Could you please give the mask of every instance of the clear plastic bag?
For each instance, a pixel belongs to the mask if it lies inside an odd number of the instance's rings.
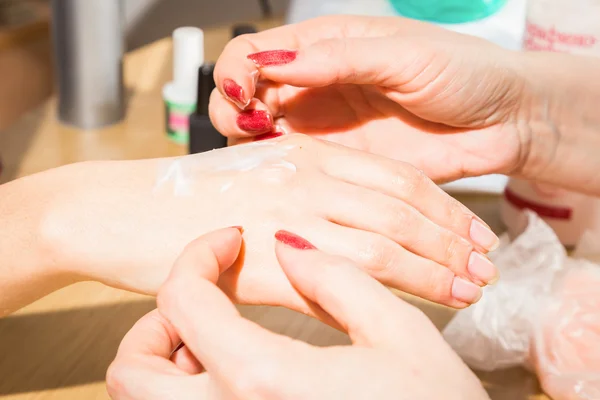
[[[575,260],[567,259],[566,269],[555,284],[552,298],[541,313],[539,321],[534,328],[534,335],[530,363],[535,370],[545,391],[557,399],[578,399],[595,400],[600,399],[600,267],[584,260]]]
[[[553,231],[533,213],[528,213],[529,224],[525,232],[510,244],[505,244],[491,257],[501,271],[501,279],[497,284],[486,288],[482,300],[477,304],[459,312],[444,330],[444,337],[471,368],[489,371],[522,365],[536,373],[544,390],[555,400],[587,399],[600,400],[600,266],[582,258],[582,250],[577,257],[568,257]],[[599,243],[588,238],[588,243]]]

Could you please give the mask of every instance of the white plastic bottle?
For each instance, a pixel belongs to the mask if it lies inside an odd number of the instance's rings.
[[[575,246],[585,231],[600,232],[600,199],[548,185],[511,178],[506,188],[502,206],[502,218],[513,238],[524,230],[526,223],[519,211],[524,208],[531,209],[537,213],[552,227],[563,244],[568,247]],[[524,48],[528,51],[551,51],[600,57],[600,0],[528,0],[527,18]]]
[[[173,45],[173,80],[163,87],[163,98],[165,105],[166,132],[169,138],[179,144],[187,144],[189,139],[189,117],[196,110],[197,94],[198,69],[204,62],[204,34],[201,29],[193,27],[181,27],[174,30],[172,35]]]

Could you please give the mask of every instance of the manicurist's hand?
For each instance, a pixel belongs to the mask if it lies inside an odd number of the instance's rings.
[[[158,294],[158,309],[143,317],[125,337],[107,375],[108,392],[114,400],[193,399],[322,399],[411,399],[481,400],[489,398],[478,380],[444,341],[432,323],[417,309],[397,298],[348,259],[322,253],[304,239],[288,232],[277,232],[276,254],[282,268],[296,290],[331,315],[350,335],[353,346],[324,348],[316,347],[272,333],[242,317],[224,293],[215,285],[221,273],[231,267],[241,248],[242,239],[237,229],[224,229],[209,234],[194,241],[178,259],[169,278]],[[272,247],[276,239],[272,237],[268,241]]]
[[[232,147],[208,153],[171,159],[87,164],[77,173],[84,179],[58,195],[51,214],[46,218],[44,230],[53,232],[54,245],[62,250],[57,254],[76,275],[122,288],[154,294],[167,277],[171,265],[186,243],[202,234],[224,226],[243,226],[245,246],[236,264],[225,273],[219,284],[237,303],[278,305],[313,314],[313,309],[293,288],[277,263],[272,244],[273,234],[280,229],[297,232],[328,253],[346,257],[384,284],[442,304],[460,308],[476,302],[480,298],[482,286],[496,279],[496,269],[485,257],[486,252],[496,246],[497,238],[475,215],[440,189],[423,174],[410,165],[301,135],[292,135],[266,141]]]
[[[412,163],[436,181],[449,181],[460,177],[494,173],[523,174],[529,151],[533,102],[527,91],[520,54],[502,49],[481,39],[456,33],[428,24],[402,18],[343,16],[328,16],[239,37],[230,42],[219,59],[215,71],[217,87],[211,99],[211,117],[217,128],[236,144],[266,132],[305,133],[363,150]],[[546,147],[554,142],[546,141]]]

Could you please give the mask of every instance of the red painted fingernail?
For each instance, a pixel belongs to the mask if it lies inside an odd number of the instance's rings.
[[[242,233],[243,235],[244,231],[242,226],[232,226],[229,228],[236,229],[241,233]]]
[[[261,135],[255,136],[253,139],[253,141],[259,141],[266,140],[283,136],[283,133],[281,132],[270,132]]]
[[[248,55],[247,58],[254,62],[258,67],[263,67],[284,65],[290,63],[296,59],[297,55],[297,51],[283,50],[273,50],[269,51],[264,51],[251,54]]]
[[[237,124],[239,128],[245,131],[252,132],[260,132],[271,131],[273,127],[272,121],[269,115],[266,111],[260,110],[247,110],[238,114],[237,119]]]
[[[276,240],[284,244],[299,250],[313,250],[317,248],[306,240],[299,236],[287,231],[281,230],[276,232],[275,236]]]
[[[232,100],[236,102],[239,106],[246,107],[246,102],[244,98],[243,88],[238,84],[234,81],[230,79],[226,79],[223,83],[223,88],[226,95]]]

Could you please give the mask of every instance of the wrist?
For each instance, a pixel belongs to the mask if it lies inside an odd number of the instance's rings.
[[[96,281],[117,288],[146,293],[154,293],[163,280],[168,269],[182,248],[181,243],[188,243],[193,237],[186,241],[177,240],[180,236],[185,235],[187,224],[197,227],[200,222],[178,211],[178,203],[171,195],[156,193],[155,188],[162,160],[138,160],[134,161],[99,161],[80,163],[64,168],[64,180],[69,182],[64,185],[45,221],[45,236],[51,247],[59,253],[63,271],[82,280]]]
[[[521,143],[517,166],[512,172],[513,175],[529,179],[535,179],[541,175],[544,169],[553,163],[557,146],[560,139],[558,130],[550,111],[557,106],[554,94],[553,82],[544,81],[545,75],[540,70],[540,53],[521,52],[519,57],[519,74],[522,80],[523,87],[518,115],[515,122],[516,127]]]
[[[71,172],[77,163],[56,168],[39,174],[40,191],[43,195],[43,205],[40,209],[39,220],[36,228],[40,242],[41,254],[48,262],[45,269],[54,276],[59,276],[66,281],[74,282],[86,280],[86,276],[82,275],[73,260],[74,259],[72,249],[69,244],[72,240],[73,230],[69,220],[68,210],[70,206],[68,200],[72,193],[74,184],[70,178]]]
[[[55,179],[57,173],[53,170],[12,181],[0,187],[0,220],[2,228],[0,232],[0,300],[0,316],[18,309],[52,292],[77,281],[77,277],[64,268],[64,254],[49,236],[46,227],[46,219],[52,212],[55,194],[61,191],[61,181]]]
[[[132,227],[131,220],[143,218],[143,205],[151,194],[154,178],[151,160],[138,161],[92,161],[68,165],[57,169],[54,178],[62,183],[59,191],[53,196],[42,222],[42,236],[48,250],[54,255],[58,272],[73,279],[97,281],[114,286],[114,281],[119,278],[115,276],[115,270],[121,269],[124,273],[130,268],[126,256],[127,243],[134,238],[136,227]],[[133,204],[137,205],[140,213],[136,213]],[[144,216],[149,219],[151,213]]]
[[[525,88],[519,121],[523,137],[526,138],[519,167],[515,171],[516,175],[528,179],[541,181],[584,192],[600,193],[600,182],[595,173],[600,167],[600,159],[596,156],[600,150],[600,116],[597,112],[600,102],[600,83],[594,78],[600,68],[600,60],[591,58],[552,53],[524,53],[521,57]]]

